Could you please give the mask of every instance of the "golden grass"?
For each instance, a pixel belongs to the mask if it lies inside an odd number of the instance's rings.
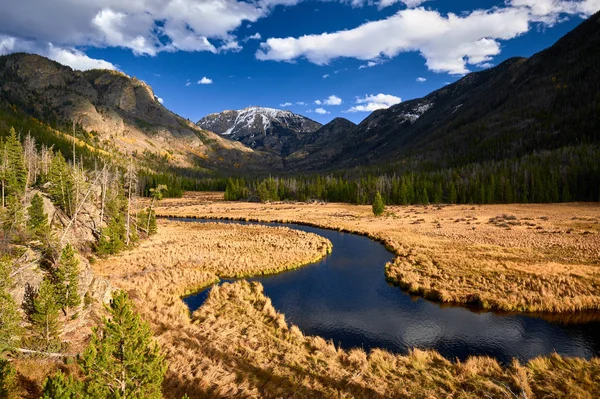
[[[596,204],[501,205],[467,206],[388,207],[385,217],[373,218],[370,207],[339,204],[278,203],[274,204],[240,203],[217,201],[214,194],[194,194],[181,199],[165,199],[156,210],[159,215],[167,216],[244,219],[249,220],[294,222],[363,234],[381,241],[396,254],[395,260],[386,266],[386,277],[411,292],[440,302],[476,305],[485,309],[534,312],[565,312],[600,309],[600,207]]]
[[[286,269],[323,255],[330,249],[328,241],[317,236],[281,228],[216,224],[194,224],[159,220],[159,234],[130,252],[97,262],[93,266],[97,273],[108,277],[114,285],[129,292],[142,316],[150,322],[156,337],[167,357],[169,366],[164,392],[166,398],[179,399],[185,392],[192,398],[216,397],[355,398],[531,398],[562,397],[595,398],[600,389],[599,361],[564,358],[556,355],[534,359],[524,366],[516,362],[506,368],[487,357],[475,357],[462,362],[452,362],[433,351],[412,350],[406,357],[377,349],[367,353],[360,349],[343,350],[319,337],[305,336],[298,327],[288,324],[284,316],[276,311],[258,283],[239,281],[214,288],[203,306],[191,316],[179,297],[215,282],[217,275],[234,275]],[[319,206],[311,206],[308,210],[313,214]]]

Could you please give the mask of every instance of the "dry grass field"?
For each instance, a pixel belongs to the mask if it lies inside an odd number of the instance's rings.
[[[445,303],[466,303],[486,309],[535,312],[565,312],[600,309],[600,205],[591,204],[511,205],[388,207],[383,217],[373,217],[370,207],[339,204],[276,203],[272,204],[244,203],[218,201],[215,196],[207,194],[191,194],[182,199],[167,199],[158,204],[157,213],[164,216],[176,216],[294,222],[364,234],[384,242],[396,255],[394,262],[386,266],[386,277],[412,293]]]
[[[517,398],[574,397],[591,399],[600,387],[600,360],[569,359],[556,356],[535,359],[523,366],[516,362],[504,368],[493,359],[478,357],[462,362],[452,362],[432,351],[415,350],[404,357],[376,349],[367,354],[362,349],[343,350],[319,337],[305,336],[298,328],[287,323],[284,315],[278,313],[264,295],[260,284],[242,281],[217,287],[212,290],[205,304],[191,316],[180,297],[216,280],[218,275],[243,275],[290,268],[323,257],[330,249],[330,243],[320,237],[283,228],[216,224],[194,224],[160,220],[159,233],[132,251],[94,263],[96,272],[110,279],[115,286],[128,292],[144,318],[150,322],[156,337],[167,357],[169,366],[164,392],[167,399],[180,399],[185,392],[192,398],[229,397],[256,398],[260,397],[311,398],[441,398]]]
[[[164,391],[167,399],[180,399],[185,392],[192,398],[228,397],[367,398],[595,398],[600,390],[600,359],[565,358],[555,355],[537,358],[523,365],[516,362],[504,367],[491,358],[475,357],[463,362],[453,362],[432,351],[413,350],[406,357],[375,349],[368,354],[361,349],[343,350],[319,337],[307,337],[275,310],[259,284],[240,281],[213,289],[204,305],[191,316],[180,297],[212,283],[220,276],[248,275],[289,269],[322,257],[331,249],[328,241],[320,237],[283,228],[217,224],[195,224],[160,220],[158,234],[131,251],[93,264],[96,272],[109,278],[114,285],[129,292],[142,316],[149,321],[169,361],[169,368]],[[162,201],[158,212],[163,215],[293,221],[358,232],[384,241],[397,255],[396,261],[387,268],[388,277],[404,279],[402,273],[414,273],[415,284],[428,284],[433,289],[452,282],[446,289],[458,298],[478,290],[484,298],[494,298],[495,304],[531,303],[542,304],[545,297],[517,286],[512,294],[504,293],[497,281],[519,277],[532,284],[536,278],[560,278],[573,293],[572,302],[581,296],[576,288],[569,288],[570,278],[584,283],[596,281],[598,262],[598,208],[592,205],[449,207],[389,208],[385,218],[372,218],[369,208],[337,204],[269,204],[225,203],[205,195]],[[597,293],[592,291],[589,301],[597,305]]]

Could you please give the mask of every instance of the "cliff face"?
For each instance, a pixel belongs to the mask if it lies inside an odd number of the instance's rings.
[[[160,103],[151,88],[146,83],[119,72],[105,70],[77,71],[40,56],[20,53],[0,57],[0,99],[35,117],[45,121],[57,120],[67,124],[73,121],[96,136],[98,143],[125,153],[136,152],[140,155],[144,153],[166,158],[175,166],[199,166],[211,168],[229,168],[236,164],[252,169],[266,166],[275,167],[278,162],[270,156],[257,152],[235,141],[230,141],[212,132],[201,129],[191,122],[171,112]]]

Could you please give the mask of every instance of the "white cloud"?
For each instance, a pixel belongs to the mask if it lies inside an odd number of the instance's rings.
[[[293,104],[289,102],[286,102],[281,104],[280,103],[280,107],[288,107],[293,105]]]
[[[305,106],[306,104],[305,102],[299,101],[301,102],[296,102],[296,105]]]
[[[468,66],[488,62],[501,51],[500,41],[512,39],[529,31],[532,22],[541,22],[547,24],[557,23],[561,15],[589,15],[600,8],[600,0],[565,1],[557,0],[508,0],[507,5],[489,10],[476,10],[466,14],[458,15],[454,14],[442,15],[437,11],[420,8],[402,10],[386,19],[365,23],[355,28],[331,33],[305,35],[297,38],[270,38],[261,44],[261,48],[256,53],[256,58],[260,60],[289,61],[302,58],[319,65],[324,65],[337,58],[348,57],[366,61],[374,61],[394,57],[403,52],[418,51],[426,60],[426,64],[431,71],[462,75],[469,72]]]
[[[530,11],[532,21],[544,23],[551,26],[560,21],[562,14],[588,16],[594,13],[600,9],[600,0],[507,0],[508,5],[517,8],[524,8]]]
[[[229,51],[234,52],[238,52],[242,50],[242,46],[234,39],[231,36],[224,44],[220,46],[218,50],[221,52],[225,52]]]
[[[416,80],[416,82],[421,83],[423,83],[427,81],[427,79],[422,77],[418,77]]]
[[[247,42],[251,40],[261,40],[262,38],[261,34],[257,32],[257,33],[254,34],[246,37],[242,40],[245,42]]]
[[[316,100],[313,102],[317,105],[321,105],[322,104],[321,100]]]
[[[322,108],[316,108],[314,111],[315,113],[323,115],[328,114],[330,114],[330,112]]]
[[[29,42],[30,51],[44,55],[49,53],[49,42],[57,49],[64,49],[68,54],[57,54],[84,68],[95,63],[93,59],[85,59],[81,47],[118,47],[128,49],[137,55],[153,56],[163,51],[206,51],[214,53],[241,50],[240,41],[234,34],[239,27],[251,25],[270,14],[277,5],[292,6],[303,0],[89,0],[60,0],[60,6],[49,0],[25,0],[0,6],[0,51],[5,53],[23,50],[17,42]],[[505,0],[505,6],[458,15],[453,14],[441,15],[438,11],[422,9],[423,0],[349,0],[353,5],[376,4],[381,8],[400,2],[408,7],[385,19],[366,23],[353,29],[294,38],[268,38],[257,53],[257,59],[287,61],[303,57],[317,64],[325,64],[338,57],[352,57],[366,62],[393,57],[402,52],[418,51],[426,58],[428,67],[433,71],[465,74],[469,66],[488,62],[500,52],[500,41],[511,39],[528,31],[532,21],[551,25],[563,20],[566,15],[589,16],[600,8],[600,0]],[[242,40],[259,40],[260,34],[256,33]]]
[[[342,99],[334,95],[332,95],[323,101],[323,104],[333,106],[341,105],[342,103]]]
[[[392,5],[400,2],[404,4],[409,8],[413,8],[418,6],[428,1],[429,0],[380,0],[377,4],[379,9],[381,9]]]
[[[156,96],[157,101],[161,104],[164,104],[164,102],[163,98],[157,97]]]
[[[324,79],[328,78],[329,77],[331,76],[329,74],[325,74],[321,77]]]
[[[242,25],[253,23],[269,15],[276,5],[293,6],[301,0],[257,0],[253,1],[231,0],[92,0],[88,1],[74,0],[61,0],[60,5],[46,0],[28,0],[3,4],[0,14],[0,33],[18,39],[36,42],[36,48],[41,48],[52,42],[58,48],[76,48],[80,46],[103,47],[119,47],[129,49],[136,54],[153,56],[162,51],[209,51],[215,53],[219,49],[231,51],[237,48],[231,39],[231,34]],[[1,51],[6,52],[9,47],[7,43],[2,43]],[[259,35],[255,34],[249,37],[257,41]]]
[[[213,83],[213,80],[205,76],[200,80],[196,83],[203,85],[208,85]]]
[[[35,53],[46,57],[77,70],[102,69],[118,70],[117,66],[104,60],[91,58],[86,55],[82,52],[74,48],[64,48],[52,45],[51,42],[45,45],[30,41],[22,40],[17,38],[4,35],[0,35],[0,55],[2,55],[20,51],[25,52]]]
[[[366,64],[360,65],[358,69],[360,70],[361,69],[370,68],[381,64],[383,62],[377,61],[368,61]]]
[[[4,35],[0,35],[0,55],[8,54],[9,53],[13,52],[16,45],[16,38]]]
[[[189,79],[186,81],[185,87],[186,86],[187,87],[191,86],[192,83],[191,83]]]
[[[381,109],[385,109],[397,104],[398,104],[402,101],[399,97],[392,95],[380,93],[376,95],[366,95],[365,97],[356,99],[356,105],[345,111],[346,112],[370,112]]]
[[[64,65],[70,66],[74,69],[80,70],[99,69],[108,69],[115,70],[118,68],[111,63],[103,60],[90,58],[82,52],[76,49],[68,49],[55,47],[50,44],[48,50],[47,57],[56,61]]]
[[[482,63],[477,65],[477,67],[485,69],[488,69],[494,67],[494,64],[488,62],[486,63]]]

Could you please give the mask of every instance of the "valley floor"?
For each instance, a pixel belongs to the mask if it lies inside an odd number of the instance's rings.
[[[180,297],[212,283],[220,276],[245,275],[290,269],[325,256],[331,249],[328,241],[318,236],[284,228],[159,221],[159,233],[132,251],[93,264],[95,271],[129,293],[145,319],[149,321],[170,363],[164,392],[167,398],[180,398],[186,392],[191,398],[214,397],[358,397],[373,398],[394,397],[419,398],[456,397],[469,398],[492,397],[593,397],[600,389],[600,359],[585,360],[554,355],[503,367],[491,358],[476,357],[463,362],[452,362],[432,351],[415,350],[403,357],[377,349],[366,354],[362,349],[343,350],[319,337],[307,337],[275,310],[259,284],[240,281],[213,289],[204,305],[190,317]],[[370,207],[339,204],[259,204],[222,202],[219,194],[191,194],[182,199],[162,201],[157,210],[159,215],[297,222],[361,233],[383,241],[398,257],[386,270],[387,277],[415,291],[444,301],[467,302],[495,308],[562,311],[600,307],[599,273],[600,207],[590,204],[512,206],[388,207],[385,217],[373,218]]]
[[[386,277],[410,291],[438,301],[450,303],[467,303],[483,308],[509,311],[546,312],[565,312],[600,309],[600,205],[596,203],[583,204],[411,206],[390,206],[383,217],[374,217],[369,206],[333,204],[276,203],[272,204],[225,202],[220,200],[221,194],[189,194],[184,199],[165,199],[157,210],[158,215],[209,218],[224,218],[267,221],[296,222],[366,235],[384,242],[396,255],[395,261],[386,268]]]

